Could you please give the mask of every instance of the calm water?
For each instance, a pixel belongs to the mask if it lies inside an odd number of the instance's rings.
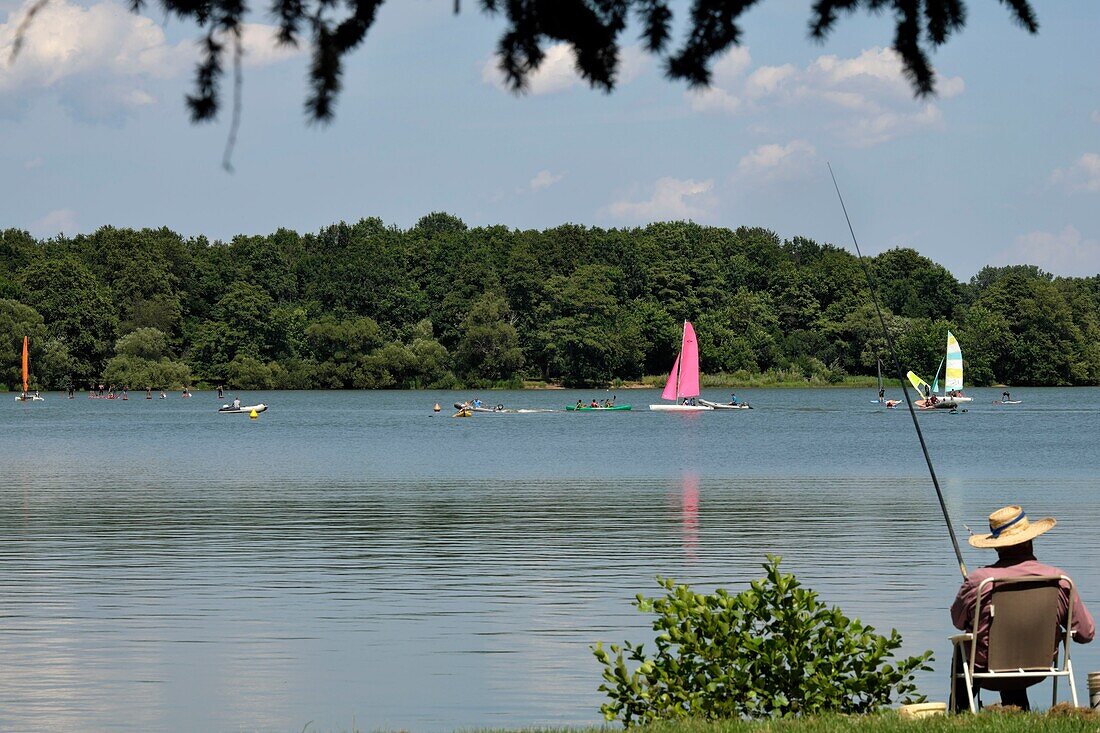
[[[589,643],[647,638],[647,621],[629,605],[636,592],[654,592],[657,573],[708,588],[742,588],[771,551],[828,601],[881,628],[898,627],[909,651],[935,649],[937,671],[921,679],[932,699],[945,699],[947,609],[960,579],[908,414],[869,405],[874,390],[756,390],[744,392],[758,410],[684,415],[648,413],[656,391],[623,391],[618,396],[641,410],[628,413],[479,414],[464,420],[430,412],[465,396],[444,392],[249,393],[273,407],[258,420],[217,414],[214,394],[121,402],[48,395],[45,403],[0,405],[0,730],[301,730],[398,729],[434,731],[468,727],[598,723],[599,673]],[[1000,390],[977,390],[968,414],[920,414],[969,566],[993,559],[965,545],[964,522],[979,531],[992,508],[1018,501],[1033,515],[1054,514],[1061,524],[1038,542],[1040,556],[1073,574],[1094,612],[1100,611],[1100,450],[1100,389],[1020,389],[1021,406],[993,407]],[[485,400],[517,407],[559,407],[606,393],[548,391],[483,394]],[[1086,670],[1100,670],[1100,644],[1073,648],[1081,688]]]

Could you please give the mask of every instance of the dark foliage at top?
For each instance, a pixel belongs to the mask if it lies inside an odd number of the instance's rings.
[[[709,84],[711,65],[717,56],[742,42],[741,17],[761,0],[693,0],[683,42],[671,48],[672,11],[669,0],[480,0],[484,12],[505,17],[507,24],[499,43],[503,71],[514,90],[523,90],[527,79],[543,60],[545,43],[566,42],[573,48],[577,69],[592,87],[610,91],[614,88],[623,34],[631,18],[640,23],[645,49],[662,58],[667,77],[697,86]],[[341,89],[342,64],[347,54],[362,43],[375,22],[383,0],[271,0],[270,13],[279,22],[279,42],[296,46],[305,42],[311,51],[310,88],[305,105],[309,119],[326,122],[333,117],[335,100]],[[809,22],[809,34],[816,39],[825,39],[840,17],[860,11],[891,14],[896,24],[892,46],[903,60],[905,71],[917,96],[929,95],[935,91],[935,76],[928,53],[946,42],[967,21],[965,0],[815,0]],[[228,56],[234,61],[239,85],[242,26],[250,9],[245,0],[155,0],[165,15],[196,23],[203,31],[203,57],[196,70],[194,90],[187,100],[193,121],[213,120],[222,102],[221,86]],[[1038,22],[1028,0],[999,0],[1026,31],[1037,32]],[[39,0],[19,28],[11,56],[17,55],[28,22],[47,0]],[[130,0],[133,11],[143,10],[147,0]]]

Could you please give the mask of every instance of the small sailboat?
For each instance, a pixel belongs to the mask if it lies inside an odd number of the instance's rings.
[[[946,354],[940,365],[946,364],[944,386],[942,395],[935,395],[938,383],[939,368],[934,383],[930,385],[910,370],[907,376],[913,385],[922,396],[915,404],[922,409],[951,409],[963,403],[971,402],[973,398],[962,395],[963,383],[963,359],[959,343],[952,333],[948,330]]]
[[[699,359],[698,344],[692,324],[685,320],[683,332],[681,349],[675,360],[661,397],[666,400],[671,400],[674,404],[650,404],[650,411],[678,411],[685,412],[712,411],[712,407],[702,404],[693,404],[700,393],[699,380]]]
[[[36,391],[32,396],[29,390],[29,337],[24,335],[22,353],[22,391],[21,395],[14,398],[18,401],[45,401]]]

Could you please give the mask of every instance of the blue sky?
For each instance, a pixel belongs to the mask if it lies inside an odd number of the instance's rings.
[[[619,90],[609,96],[580,84],[566,48],[552,48],[529,93],[518,98],[500,87],[492,53],[503,21],[482,15],[472,0],[454,17],[450,0],[388,3],[363,47],[349,58],[335,123],[325,127],[307,125],[303,113],[306,59],[271,48],[262,13],[249,30],[243,116],[233,175],[220,168],[229,115],[212,125],[192,126],[182,103],[189,86],[195,28],[129,14],[121,3],[51,0],[15,66],[0,64],[0,226],[25,228],[40,236],[91,231],[101,225],[170,227],[184,234],[224,238],[288,227],[309,232],[336,221],[373,216],[405,228],[430,211],[447,210],[473,225],[543,228],[567,222],[608,227],[682,218],[720,226],[754,225],[849,246],[847,233],[824,162],[833,163],[862,244],[868,252],[910,245],[967,279],[984,264],[1033,263],[1060,274],[1100,273],[1100,3],[1090,0],[1036,3],[1042,28],[1036,37],[1019,30],[998,1],[970,0],[968,27],[935,55],[942,94],[933,100],[914,100],[888,45],[893,31],[890,17],[856,16],[842,20],[824,45],[807,40],[808,1],[765,0],[745,17],[744,45],[717,62],[714,89],[699,95],[663,78],[658,62],[637,49],[630,31]],[[0,0],[0,57],[7,58],[12,33],[28,3]]]

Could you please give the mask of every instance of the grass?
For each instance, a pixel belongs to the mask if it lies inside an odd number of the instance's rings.
[[[1100,730],[1100,713],[1086,708],[1074,708],[1067,704],[1061,704],[1048,711],[1040,713],[1024,713],[1015,708],[1002,708],[994,704],[978,715],[962,714],[915,719],[903,718],[893,711],[861,716],[833,715],[760,721],[730,720],[710,722],[692,720],[663,722],[631,729],[637,733],[1017,733],[1095,733]],[[623,730],[617,724],[601,727],[545,728],[534,727],[510,731],[485,729],[480,733],[610,733]]]

